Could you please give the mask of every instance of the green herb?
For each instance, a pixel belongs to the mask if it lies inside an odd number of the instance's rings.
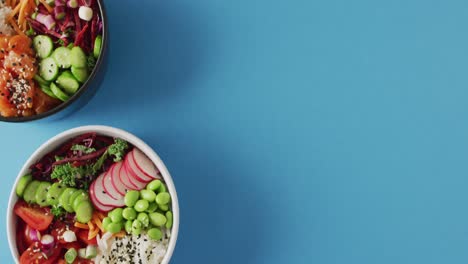
[[[26,32],[26,35],[31,36],[32,36],[36,33],[35,32],[30,25],[29,28]]]
[[[96,149],[94,148],[89,148],[83,145],[82,145],[76,144],[78,145],[73,145],[71,148],[71,150],[76,151],[81,151],[86,154],[89,154],[96,151]]]
[[[65,210],[62,207],[58,206],[53,206],[51,210],[51,212],[55,217],[59,217],[65,214]]]
[[[64,46],[65,42],[64,44],[64,40],[60,39],[59,38],[56,42],[56,44],[61,45],[59,46]]]
[[[114,144],[110,145],[106,152],[110,155],[114,156],[114,162],[117,162],[122,160],[124,156],[125,152],[125,151],[128,147],[128,143],[121,139],[117,138],[114,140]]]
[[[86,165],[82,166],[75,167],[70,163],[66,163],[64,164],[56,165],[53,170],[51,174],[51,179],[57,179],[65,185],[69,187],[76,187],[76,179],[81,179],[86,176],[96,174],[96,172],[93,168],[93,166]]]
[[[92,69],[94,68],[96,64],[96,60],[93,55],[89,56],[87,58],[87,63],[88,69]]]

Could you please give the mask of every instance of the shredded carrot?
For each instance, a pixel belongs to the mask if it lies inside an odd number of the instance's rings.
[[[74,226],[82,229],[89,229],[89,226],[87,224],[83,224],[78,222],[76,222],[75,221]]]
[[[16,32],[21,35],[25,35],[23,31],[21,30],[13,19],[9,19],[10,24],[11,24]]]
[[[104,232],[104,231],[101,220],[99,218],[97,214],[94,214],[92,220],[93,220],[95,225],[99,228],[100,231]]]
[[[94,223],[93,225],[92,221],[89,221],[87,224],[90,230],[94,230],[95,228]]]
[[[17,5],[12,11],[8,17],[8,19],[10,19],[14,17],[19,11],[21,6],[19,5]]]
[[[100,212],[97,212],[98,217],[102,220],[106,217],[105,215]]]
[[[53,12],[53,8],[49,5],[43,0],[39,0],[41,4],[43,4],[46,9],[47,9],[49,13],[52,13]]]
[[[126,234],[126,232],[122,230],[122,231],[119,232],[112,235],[115,237],[121,238],[125,236]]]
[[[88,239],[91,239],[97,236],[97,234],[101,231],[98,229],[94,229],[96,230],[90,230],[88,234]]]
[[[22,25],[25,19],[25,12],[26,6],[28,2],[28,0],[21,0],[21,5],[18,17],[18,24],[21,25]]]

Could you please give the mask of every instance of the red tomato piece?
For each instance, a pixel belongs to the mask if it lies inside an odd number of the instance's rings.
[[[20,258],[20,264],[29,264],[33,263],[42,264],[54,264],[60,256],[61,254],[61,248],[57,247],[57,246],[50,251],[48,252],[43,252],[40,246],[40,242],[35,242],[25,251],[23,253]]]
[[[54,217],[49,211],[44,208],[30,206],[25,202],[21,200],[16,203],[14,207],[14,213],[24,221],[32,228],[36,229],[40,231],[46,230],[52,222]]]
[[[87,230],[83,229],[79,231],[78,232],[78,238],[83,242],[88,245],[97,245],[97,241],[96,237],[93,238],[89,240],[88,237],[89,231]]]

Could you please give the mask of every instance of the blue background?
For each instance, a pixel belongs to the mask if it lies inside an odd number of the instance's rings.
[[[90,124],[112,125],[133,132],[153,146],[166,163],[174,178],[178,190],[181,208],[181,230],[172,263],[412,263],[466,263],[468,259],[468,162],[468,2],[460,0],[362,0],[298,1],[226,0],[146,0],[132,1],[106,1],[111,34],[109,68],[101,90],[85,108],[64,120],[46,123],[0,124],[1,165],[0,206],[5,210],[10,188],[22,164],[39,145],[55,134],[69,128]],[[4,230],[0,229],[0,254],[11,260]],[[5,226],[5,219],[0,217],[0,226]]]

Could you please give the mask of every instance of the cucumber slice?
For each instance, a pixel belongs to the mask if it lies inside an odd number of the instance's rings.
[[[70,197],[78,190],[74,188],[67,188],[62,194],[59,199],[59,204],[68,212],[72,213],[73,211],[73,209],[69,203]]]
[[[64,68],[69,68],[71,65],[71,56],[70,58],[71,53],[70,49],[69,49],[66,47],[59,47],[53,52],[52,56],[59,67]]]
[[[41,77],[45,80],[48,81],[54,81],[57,76],[59,72],[59,68],[57,64],[54,59],[49,57],[50,58],[46,58],[40,62],[39,72]]]
[[[32,182],[28,184],[28,185],[24,191],[24,194],[23,199],[28,203],[34,203],[36,202],[35,198],[36,194],[36,190],[37,190],[41,182],[34,180]]]
[[[42,91],[50,97],[57,99],[58,99],[56,95],[55,97],[55,95],[47,85],[41,85],[40,83],[40,87]]]
[[[97,59],[99,56],[101,52],[102,40],[102,36],[100,35],[98,35],[95,40],[93,52],[94,57]]]
[[[92,217],[93,212],[93,208],[90,202],[88,201],[83,201],[77,206],[76,215],[76,220],[81,223],[86,223],[90,221]]]
[[[68,202],[70,205],[73,211],[75,211],[73,206],[74,202],[77,198],[78,197],[84,192],[83,190],[79,190],[77,191],[71,195]]]
[[[77,208],[80,203],[84,201],[89,201],[89,195],[85,192],[83,191],[73,202],[72,206],[75,212],[77,211]]]
[[[71,95],[75,93],[79,88],[80,86],[78,82],[70,71],[65,71],[57,78],[56,83],[67,93]]]
[[[49,86],[50,84],[51,83],[43,79],[40,75],[36,74],[33,78],[39,85],[42,85]]]
[[[50,88],[52,92],[59,100],[63,101],[67,101],[69,98],[69,96],[62,91],[55,83],[51,83]]]
[[[86,67],[87,63],[87,59],[86,55],[82,49],[78,46],[72,47],[70,57],[71,65],[77,68],[82,68]]]
[[[88,79],[89,75],[89,73],[87,67],[81,68],[77,68],[73,66],[71,68],[71,72],[76,79],[81,83],[83,83]]]
[[[59,201],[59,198],[65,190],[66,188],[65,186],[58,182],[52,184],[47,193],[46,200],[48,204],[53,205],[58,205]]]
[[[37,35],[33,40],[33,44],[34,50],[35,50],[38,57],[43,59],[49,57],[53,50],[53,43],[52,39],[48,36],[44,35]]]
[[[28,174],[28,175],[23,176],[18,182],[16,189],[16,194],[20,197],[22,197],[25,190],[28,185],[32,180],[32,175]]]
[[[52,185],[48,182],[41,182],[37,190],[36,191],[35,199],[37,204],[38,204],[42,207],[48,206],[47,199],[46,200],[49,187]]]

